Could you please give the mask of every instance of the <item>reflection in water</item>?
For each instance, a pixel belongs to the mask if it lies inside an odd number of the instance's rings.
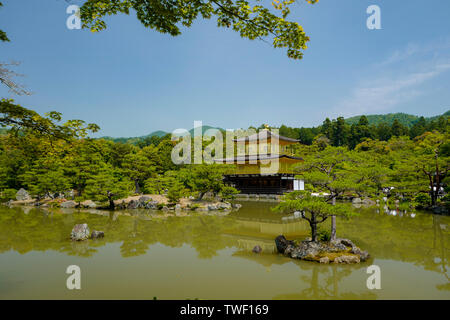
[[[303,299],[365,299],[410,297],[417,298],[450,298],[450,283],[448,266],[450,217],[381,208],[359,208],[359,215],[348,220],[337,219],[338,236],[351,239],[375,258],[370,261],[359,265],[326,265],[289,259],[276,253],[274,238],[281,233],[291,239],[305,239],[309,233],[308,225],[303,220],[293,216],[283,216],[270,211],[271,203],[246,202],[241,209],[226,216],[192,214],[184,217],[164,216],[156,212],[145,210],[128,210],[112,212],[96,210],[80,211],[72,209],[0,208],[0,260],[9,262],[10,273],[2,274],[0,281],[0,297],[10,297],[16,288],[8,278],[17,276],[16,265],[25,268],[25,259],[39,259],[34,261],[61,261],[62,257],[47,252],[58,252],[64,256],[81,258],[102,270],[118,264],[124,274],[123,281],[130,282],[139,276],[135,270],[154,268],[152,282],[144,287],[145,282],[141,278],[128,291],[121,288],[108,290],[114,293],[121,291],[121,297],[146,297],[142,292],[156,286],[155,281],[160,287],[152,296],[179,298],[193,297],[208,298],[248,298]],[[400,282],[394,274],[385,291],[370,291],[365,286],[367,266],[373,263],[382,265],[382,272],[394,272],[403,275],[405,266],[411,269],[408,279],[423,279],[426,288],[414,295],[408,287],[410,281]],[[106,238],[73,243],[69,238],[72,227],[78,223],[88,223],[91,230],[103,230]],[[245,281],[251,282],[252,286],[236,291],[231,288],[221,291],[208,285],[212,282],[224,281],[224,286]],[[186,279],[179,283],[174,277],[173,265],[185,271]],[[105,292],[87,291],[88,297],[101,298],[105,296]],[[250,251],[258,244],[263,250],[262,254],[255,254]],[[28,291],[15,293],[19,297],[26,295]],[[186,292],[184,296],[173,295],[178,291]],[[22,276],[26,277],[29,270],[24,268]],[[165,262],[175,258],[177,263]],[[97,272],[96,277],[101,278],[102,274]],[[177,290],[169,289],[176,284]],[[11,253],[18,253],[24,256],[16,256]],[[198,268],[200,275],[195,274]]]

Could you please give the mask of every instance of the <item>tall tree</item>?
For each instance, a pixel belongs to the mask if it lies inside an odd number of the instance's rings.
[[[300,212],[303,219],[307,220],[310,226],[311,230],[312,241],[317,241],[317,236],[318,224],[322,223],[328,219],[328,217],[334,217],[338,216],[343,217],[349,217],[355,213],[347,206],[340,204],[332,205],[323,198],[312,196],[307,193],[295,191],[285,195],[279,205],[274,208],[275,211],[284,212]],[[335,238],[330,239],[335,241]]]
[[[115,205],[114,200],[123,198],[129,195],[132,187],[130,184],[129,180],[126,179],[116,170],[106,164],[97,174],[88,179],[84,197],[93,200],[103,202],[107,201],[109,205],[109,210],[115,210]]]
[[[140,184],[155,173],[155,168],[151,166],[151,161],[146,157],[142,151],[135,153],[131,153],[125,156],[123,164],[124,172],[134,183],[135,187],[135,193],[137,194],[141,193]]]

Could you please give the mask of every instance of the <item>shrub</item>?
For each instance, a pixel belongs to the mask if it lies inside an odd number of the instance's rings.
[[[239,191],[233,187],[229,186],[224,186],[221,191],[222,199],[227,200],[234,200],[236,195],[239,194]]]
[[[178,203],[180,199],[183,195],[185,191],[183,187],[184,186],[179,183],[175,183],[175,184],[171,186],[169,190],[167,195],[169,202],[169,203],[174,204]]]
[[[2,202],[6,202],[10,200],[15,200],[16,196],[17,190],[13,189],[4,189],[4,190],[0,192],[0,201]]]
[[[331,234],[329,230],[325,229],[318,229],[317,234],[317,240],[322,241],[330,241],[331,237]]]
[[[431,198],[429,194],[423,193],[419,193],[419,194],[415,196],[414,201],[416,205],[416,207],[422,207],[420,208],[427,207],[431,202]]]

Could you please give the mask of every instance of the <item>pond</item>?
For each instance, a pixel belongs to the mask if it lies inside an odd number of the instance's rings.
[[[271,299],[450,299],[450,275],[448,260],[450,253],[450,217],[434,215],[428,213],[396,211],[385,208],[359,209],[359,215],[348,220],[337,219],[338,236],[349,238],[364,250],[368,250],[372,257],[369,261],[356,265],[325,265],[283,257],[275,252],[274,238],[281,233],[289,239],[303,239],[309,236],[308,226],[304,221],[293,216],[276,214],[269,210],[275,203],[253,202],[241,202],[242,208],[227,215],[204,215],[193,213],[188,216],[165,216],[153,211],[128,210],[112,212],[95,210],[87,211],[52,209],[0,207],[0,299],[154,299]],[[104,230],[106,238],[73,243],[69,238],[72,227],[78,223],[87,223],[91,230]],[[81,290],[68,290],[66,268],[70,265],[78,265],[81,270]],[[369,290],[366,285],[368,265],[379,265],[381,272],[381,289]],[[262,254],[251,253],[256,244],[263,248]],[[323,226],[329,228],[329,220]]]

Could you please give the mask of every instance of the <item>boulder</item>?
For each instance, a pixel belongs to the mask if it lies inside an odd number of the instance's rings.
[[[214,204],[210,204],[207,206],[208,210],[216,210],[219,208]]]
[[[376,202],[369,198],[364,199],[362,200],[362,204],[369,206],[373,206],[377,203]]]
[[[236,204],[232,204],[232,208],[235,209],[239,209],[243,206],[240,204],[234,203]]]
[[[279,235],[275,240],[276,246],[279,253],[283,253],[284,254],[287,247],[290,245],[294,246],[294,242],[286,239],[283,235]]]
[[[104,232],[102,231],[93,230],[91,234],[91,238],[94,239],[99,238],[103,238],[104,236]]]
[[[356,197],[352,199],[352,203],[355,204],[360,204],[362,202],[361,198]]]
[[[252,250],[253,253],[260,253],[262,252],[262,248],[258,245],[256,245]]]
[[[27,200],[31,200],[31,196],[29,194],[25,189],[22,188],[18,190],[16,194],[16,200],[21,201]]]
[[[152,198],[149,196],[143,195],[145,196],[141,196],[138,200],[140,204],[144,207],[146,203],[149,203],[147,202],[152,201]]]
[[[319,262],[322,264],[328,264],[330,261],[331,260],[327,257],[324,257],[320,258]]]
[[[84,224],[78,224],[73,227],[71,234],[71,239],[74,241],[80,241],[88,239],[90,236],[90,232],[87,224],[86,223]]]
[[[154,210],[158,209],[158,202],[156,201],[150,201],[145,204],[145,208],[149,209],[153,209]]]
[[[127,208],[128,209],[136,209],[140,207],[140,202],[137,200],[132,200],[128,203]]]
[[[80,203],[81,207],[86,208],[95,208],[98,206],[91,200],[88,200],[84,201]]]
[[[230,203],[226,202],[221,202],[217,204],[217,208],[220,210],[228,210],[232,208],[232,205]]]
[[[355,263],[360,263],[360,259],[358,256],[354,255],[343,255],[336,257],[333,261],[333,263],[337,264],[338,263],[350,264]]]
[[[60,206],[62,208],[75,208],[77,205],[77,203],[73,201],[69,200],[71,201],[66,201],[61,203]]]
[[[351,251],[350,252],[359,256],[360,260],[364,262],[365,261],[369,258],[370,255],[369,254],[367,251],[362,251],[359,247],[355,246],[353,246]]]
[[[349,239],[337,239],[330,242],[326,242],[306,240],[297,245],[292,241],[287,240],[284,236],[280,235],[275,240],[278,252],[295,259],[299,259],[311,261],[315,261],[326,264],[332,261],[335,263],[358,263],[362,261],[366,261],[370,255],[366,251],[363,251],[358,247]]]

